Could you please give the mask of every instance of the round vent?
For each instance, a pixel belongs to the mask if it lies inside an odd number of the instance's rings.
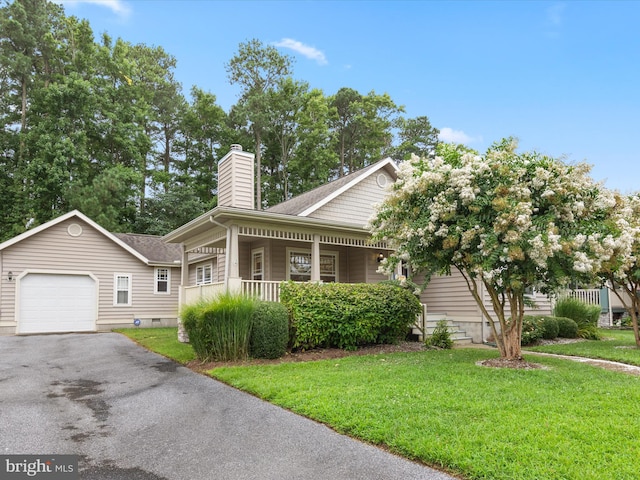
[[[77,237],[81,235],[83,231],[82,227],[79,224],[73,223],[69,225],[67,230],[69,235],[73,237]]]
[[[384,188],[386,187],[388,182],[388,178],[385,174],[381,173],[379,174],[378,174],[376,179],[377,183],[380,188]]]

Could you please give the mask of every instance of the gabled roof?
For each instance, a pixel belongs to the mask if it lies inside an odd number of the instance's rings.
[[[264,211],[268,212],[300,216],[306,217],[338,196],[381,169],[389,167],[396,171],[398,168],[395,162],[390,158],[386,158],[346,176],[342,177],[269,208]]]
[[[143,262],[149,265],[160,264],[174,264],[176,259],[180,260],[180,253],[175,254],[176,245],[167,246],[168,250],[165,255],[162,254],[160,244],[165,245],[161,237],[149,236],[143,236],[149,238],[137,242],[128,238],[129,234],[112,234],[92,220],[77,210],[74,210],[27,231],[0,244],[0,251],[5,249],[41,232],[72,218],[78,218],[89,225],[104,236]],[[120,235],[125,238],[119,238]]]
[[[149,263],[154,264],[180,264],[181,260],[181,246],[174,244],[169,244],[163,241],[161,236],[141,234],[119,233],[114,233],[115,236],[147,258]]]
[[[187,241],[194,236],[207,232],[214,225],[225,227],[221,222],[238,220],[268,222],[280,225],[290,225],[355,232],[364,232],[364,226],[352,223],[347,219],[339,222],[313,217],[312,213],[343,193],[381,169],[394,172],[399,169],[392,159],[387,158],[351,174],[328,183],[265,210],[255,210],[233,207],[216,207],[165,235],[162,240],[171,243],[178,243]]]

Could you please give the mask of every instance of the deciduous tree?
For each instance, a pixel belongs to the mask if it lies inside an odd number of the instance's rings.
[[[614,195],[592,181],[588,174],[591,167],[584,164],[568,165],[559,160],[532,152],[517,153],[515,140],[507,139],[493,145],[483,156],[469,150],[443,143],[434,158],[414,158],[401,164],[397,183],[372,220],[371,225],[375,239],[384,241],[396,251],[383,264],[390,271],[399,261],[408,261],[414,272],[424,272],[428,278],[433,274],[450,274],[453,268],[460,272],[495,336],[501,356],[507,359],[520,359],[522,324],[526,304],[525,291],[531,287],[543,293],[551,293],[572,280],[591,281],[610,255],[602,246],[605,241],[613,242],[615,234],[606,221],[609,210],[615,203]],[[484,295],[491,299],[485,304]]]

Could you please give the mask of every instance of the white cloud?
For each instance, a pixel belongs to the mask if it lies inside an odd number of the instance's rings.
[[[75,6],[84,3],[93,4],[105,7],[111,10],[121,18],[128,18],[131,13],[131,8],[125,1],[121,0],[59,0],[59,4],[60,3],[66,6]]]
[[[476,142],[482,142],[482,136],[474,137],[470,136],[464,132],[460,130],[454,130],[448,127],[441,128],[438,136],[439,140],[445,142],[449,143],[453,143],[466,144]]]
[[[316,61],[320,65],[327,65],[328,63],[325,54],[321,51],[313,47],[306,45],[299,41],[288,38],[284,38],[278,42],[273,43],[275,46],[290,49],[308,58]]]

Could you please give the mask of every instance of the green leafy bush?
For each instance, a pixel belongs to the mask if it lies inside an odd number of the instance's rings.
[[[292,348],[336,347],[347,349],[354,349],[361,345],[380,343],[394,343],[405,336],[421,309],[418,299],[406,289],[390,285],[379,284],[301,283],[288,282],[282,284],[280,298],[289,310],[292,322]]]
[[[522,333],[521,340],[521,346],[530,345],[543,338],[543,334],[544,330],[542,325],[543,323],[542,317],[525,315],[523,319]]]
[[[578,338],[578,326],[576,322],[572,319],[567,317],[555,317],[557,321],[559,329],[558,332],[558,337],[565,338]]]
[[[425,341],[426,346],[431,347],[446,349],[452,349],[454,341],[451,338],[447,322],[447,321],[443,319],[439,320],[432,334]]]
[[[205,301],[183,308],[181,316],[190,341],[198,358],[203,361],[215,360],[217,361],[240,360],[248,358],[250,336],[252,317],[255,306],[255,300],[243,296],[228,294],[223,294],[210,301]]]
[[[597,329],[598,320],[601,312],[601,307],[597,305],[589,305],[575,298],[568,297],[557,301],[554,310],[555,317],[567,317],[573,319],[578,326],[578,336],[582,338],[593,339],[600,339],[600,335]]]
[[[282,303],[270,302],[258,302],[254,311],[252,319],[252,325],[249,351],[252,358],[266,358],[270,359],[282,357],[286,352],[289,340],[289,317],[287,308]]]
[[[558,337],[559,330],[559,326],[556,317],[550,316],[543,316],[541,319],[542,337],[543,339],[552,340]]]

